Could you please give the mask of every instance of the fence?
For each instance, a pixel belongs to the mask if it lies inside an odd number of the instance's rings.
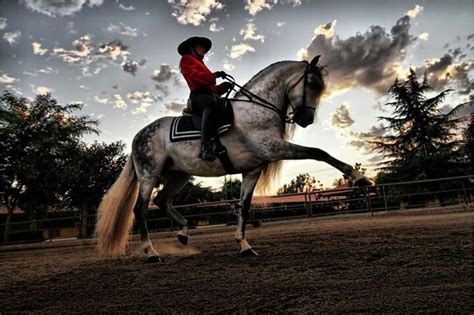
[[[296,194],[290,194],[274,196],[255,197],[250,212],[250,222],[255,224],[266,221],[283,220],[306,217],[336,215],[340,214],[386,212],[395,210],[428,208],[433,209],[441,209],[452,206],[470,208],[473,202],[474,190],[474,175],[456,177],[384,184],[361,188],[346,187],[328,190],[321,190]],[[96,218],[96,214],[84,215],[77,211],[47,214],[50,217],[40,220],[27,220],[24,214],[19,214],[10,224],[9,244],[14,243],[41,241],[51,241],[62,238],[88,238],[92,236]],[[191,228],[206,225],[224,224],[231,225],[236,223],[237,208],[238,200],[225,200],[216,202],[184,205],[174,207],[187,219]],[[176,228],[175,223],[157,207],[150,207],[148,224],[150,232]],[[3,237],[6,224],[4,216],[0,222],[0,232]]]

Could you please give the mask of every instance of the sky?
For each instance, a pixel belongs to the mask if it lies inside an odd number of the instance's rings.
[[[178,69],[180,57],[176,49],[179,43],[192,36],[207,36],[214,44],[204,60],[212,71],[222,70],[232,75],[242,86],[262,69],[275,62],[283,60],[310,60],[316,55],[321,55],[320,64],[327,65],[327,91],[319,106],[316,122],[305,128],[298,127],[292,142],[322,149],[352,166],[358,161],[372,176],[381,157],[368,149],[367,141],[384,131],[377,117],[390,114],[387,91],[396,78],[403,79],[411,67],[420,77],[426,72],[434,93],[450,88],[454,89],[445,100],[445,109],[466,102],[473,93],[474,1],[443,1],[307,0],[135,0],[0,0],[0,88],[28,98],[48,92],[62,104],[81,102],[85,105],[81,113],[100,120],[101,135],[88,135],[83,140],[105,142],[124,141],[128,154],[133,136],[147,124],[160,117],[179,115],[190,92]],[[274,190],[302,173],[309,173],[328,187],[342,174],[321,161],[286,161]],[[223,184],[223,177],[214,179],[198,178],[205,185],[217,187]],[[472,112],[471,105],[462,114]]]

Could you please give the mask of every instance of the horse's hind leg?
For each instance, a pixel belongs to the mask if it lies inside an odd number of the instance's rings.
[[[147,219],[149,202],[151,193],[156,183],[151,180],[141,180],[138,198],[134,210],[135,217],[137,226],[139,229],[142,245],[141,250],[146,254],[148,262],[160,262],[159,254],[157,252],[153,247],[149,234],[147,226]]]
[[[256,256],[257,254],[252,248],[247,241],[245,235],[245,230],[247,218],[248,216],[252,198],[255,187],[261,172],[261,168],[254,170],[250,172],[243,173],[242,179],[241,194],[239,205],[238,221],[237,228],[235,236],[236,241],[240,244],[241,249],[239,254],[243,256],[253,255]]]
[[[137,177],[139,181],[139,193],[136,204],[133,211],[134,211],[136,223],[140,233],[142,245],[142,251],[146,254],[148,262],[160,262],[159,254],[157,252],[153,247],[148,231],[147,224],[147,218],[150,198],[152,191],[155,186],[166,159],[164,156],[141,155],[135,152],[133,155]]]
[[[180,230],[177,237],[179,242],[184,245],[187,245],[188,241],[188,223],[186,219],[172,206],[172,202],[174,197],[185,185],[189,180],[191,176],[187,174],[183,173],[172,173],[161,176],[165,179],[165,185],[163,188],[153,200],[154,204],[165,210],[170,216],[174,220],[179,224]]]

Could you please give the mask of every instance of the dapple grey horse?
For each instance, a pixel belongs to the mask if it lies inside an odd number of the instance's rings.
[[[264,186],[270,182],[282,160],[311,159],[326,162],[351,178],[357,186],[370,185],[369,181],[351,166],[336,159],[321,149],[297,145],[287,141],[287,113],[293,111],[292,121],[303,127],[313,123],[318,104],[325,87],[317,56],[311,61],[283,61],[272,64],[255,75],[233,98],[234,126],[219,139],[227,149],[231,161],[237,173],[242,173],[241,197],[238,209],[238,221],[235,239],[240,245],[240,255],[257,255],[245,237],[246,220],[251,204],[252,196],[257,184]],[[189,180],[192,175],[212,177],[225,175],[226,171],[219,160],[205,161],[198,158],[200,147],[199,140],[176,142],[170,142],[169,135],[172,117],[164,117],[154,121],[137,133],[133,140],[132,151],[120,176],[104,197],[99,207],[96,231],[99,252],[103,254],[121,254],[125,253],[134,216],[140,231],[143,251],[150,261],[160,262],[159,255],[153,247],[147,228],[147,210],[152,192],[159,178],[164,179],[165,185],[154,200],[155,204],[166,211],[181,227],[178,233],[178,241],[187,245],[188,235],[187,221],[170,205],[173,198]]]

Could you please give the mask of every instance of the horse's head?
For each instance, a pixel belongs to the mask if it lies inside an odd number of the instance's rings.
[[[286,95],[293,112],[293,121],[304,128],[305,127],[313,123],[317,106],[318,106],[319,99],[324,89],[324,81],[321,72],[321,68],[317,66],[320,56],[319,56],[314,57],[310,63],[305,62],[306,66],[304,72],[288,78]]]

